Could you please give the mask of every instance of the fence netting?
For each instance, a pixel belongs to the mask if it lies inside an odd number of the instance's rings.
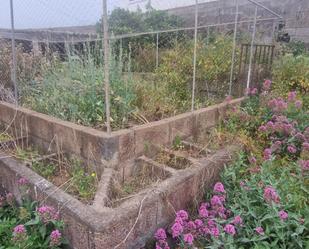
[[[30,1],[14,0],[11,7],[9,0],[3,6],[7,11],[6,23],[0,29],[0,99],[66,120],[104,130],[110,125],[113,130],[150,122],[220,102],[229,95],[236,97],[242,96],[246,87],[259,87],[259,83],[269,76],[275,51],[273,43],[278,17],[252,1],[244,0],[226,1],[222,0],[214,1],[189,0],[167,1],[160,0],[144,1],[135,0],[123,1],[107,1],[108,23],[109,63],[104,63],[103,9],[102,0],[86,1]],[[110,109],[110,123],[106,119],[106,108]],[[110,91],[106,93],[104,85],[106,81],[110,86]],[[110,94],[110,105],[106,105],[106,94]],[[105,77],[106,67],[109,73],[107,81]]]

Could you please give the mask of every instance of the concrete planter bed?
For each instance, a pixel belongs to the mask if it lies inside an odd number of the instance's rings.
[[[239,105],[243,99],[237,99],[228,103],[224,103],[159,121],[125,130],[114,132],[110,135],[104,132],[66,122],[22,108],[16,109],[11,105],[0,101],[0,122],[5,125],[10,125],[10,133],[15,137],[26,137],[29,144],[37,146],[48,155],[58,152],[60,147],[63,154],[70,156],[75,156],[93,166],[97,173],[99,181],[94,199],[87,205],[72,196],[37,174],[27,166],[25,162],[17,160],[4,151],[0,156],[0,181],[2,188],[13,193],[19,199],[20,194],[16,183],[20,176],[29,179],[31,187],[31,195],[33,199],[41,201],[58,208],[66,225],[66,236],[69,240],[72,248],[84,249],[105,248],[141,248],[157,228],[168,223],[174,214],[175,210],[182,209],[192,204],[193,200],[198,201],[206,189],[216,181],[225,164],[231,161],[239,147],[234,145],[227,146],[210,154],[202,148],[192,143],[190,137],[197,137],[204,131],[216,125],[224,116],[228,105]],[[171,145],[176,137],[180,137],[183,145],[180,150],[171,150]],[[164,156],[165,160],[160,160],[160,152]]]

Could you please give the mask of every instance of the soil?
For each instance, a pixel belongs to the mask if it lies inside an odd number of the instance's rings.
[[[70,172],[71,165],[70,164],[70,160],[62,156],[52,155],[42,155],[36,150],[30,147],[22,149],[16,148],[11,150],[10,153],[12,155],[18,160],[27,164],[25,165],[30,168],[64,191],[72,195],[79,200],[85,204],[92,204],[93,200],[94,200],[94,196],[90,196],[92,197],[87,199],[81,197],[76,189],[77,188],[72,187],[72,175]],[[35,161],[39,163],[44,167],[54,168],[54,172],[45,177],[42,173],[34,167]]]
[[[188,159],[174,155],[174,154],[163,151],[161,151],[156,155],[155,160],[161,164],[166,165],[177,170],[180,170],[185,169],[191,166],[192,164]]]

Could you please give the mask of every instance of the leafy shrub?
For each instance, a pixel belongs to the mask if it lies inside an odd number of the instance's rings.
[[[231,65],[232,41],[230,37],[220,37],[215,37],[208,45],[206,40],[199,40],[197,47],[198,51],[196,75],[196,95],[199,102],[205,102],[205,96],[207,100],[217,98],[224,97],[228,91],[228,83]],[[158,82],[164,82],[167,88],[167,92],[170,98],[174,99],[175,104],[178,108],[182,108],[189,102],[191,97],[193,66],[192,60],[194,43],[192,41],[179,44],[173,49],[168,50],[162,57],[161,60],[160,65],[157,71],[158,77]]]
[[[296,92],[290,92],[287,99],[275,97],[269,92],[270,80],[263,85],[265,90],[261,97],[256,96],[257,91],[249,89],[249,97],[240,108],[232,108],[225,122],[226,133],[231,132],[238,136],[245,133],[252,145],[246,147],[235,162],[224,170],[222,177],[223,183],[219,182],[215,184],[212,194],[207,195],[207,202],[201,204],[197,215],[190,218],[187,212],[183,210],[177,211],[175,220],[168,230],[177,245],[181,248],[271,248],[307,248],[309,239],[308,187],[309,165],[309,113],[302,107],[301,96],[297,96]],[[163,248],[168,249],[167,234],[164,229],[159,229],[155,235],[157,249]]]
[[[59,219],[59,213],[52,207],[44,205],[39,206],[37,202],[31,202],[26,195],[28,191],[28,181],[24,178],[20,178],[18,182],[19,187],[23,194],[22,205],[18,206],[12,194],[8,193],[4,196],[0,196],[0,248],[5,249],[9,248],[14,249],[20,248],[43,249],[55,249],[64,248],[64,245],[68,243],[63,236],[62,231],[64,226],[63,222]]]
[[[281,94],[286,96],[289,91],[295,90],[304,95],[304,105],[309,108],[309,99],[308,95],[309,89],[309,57],[305,55],[300,55],[295,57],[291,54],[287,54],[275,62],[273,70],[273,80],[275,93],[276,91],[279,96]]]
[[[89,55],[87,61],[76,55],[70,57],[68,62],[62,62],[55,60],[50,68],[46,69],[41,78],[29,83],[23,87],[23,104],[34,110],[54,116],[66,120],[85,125],[89,125],[103,128],[105,117],[105,105],[103,81],[103,68]],[[111,93],[111,104],[112,126],[117,127],[124,125],[126,123],[125,116],[134,108],[130,105],[135,94],[132,92],[131,81],[123,79],[118,65],[112,59],[110,75]]]

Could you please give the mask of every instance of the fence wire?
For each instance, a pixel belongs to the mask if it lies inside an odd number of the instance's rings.
[[[0,99],[66,120],[108,131],[153,121],[220,102],[227,96],[242,96],[246,87],[256,86],[264,78],[269,77],[274,51],[274,31],[279,19],[277,14],[252,0],[210,1],[193,0],[179,1],[154,0],[150,1],[106,1],[108,14],[106,19],[109,29],[103,28],[103,0],[70,2],[58,0],[52,3],[46,0],[25,2],[20,0],[10,0],[14,4],[6,6],[15,25],[15,30],[9,21],[0,32]]]

